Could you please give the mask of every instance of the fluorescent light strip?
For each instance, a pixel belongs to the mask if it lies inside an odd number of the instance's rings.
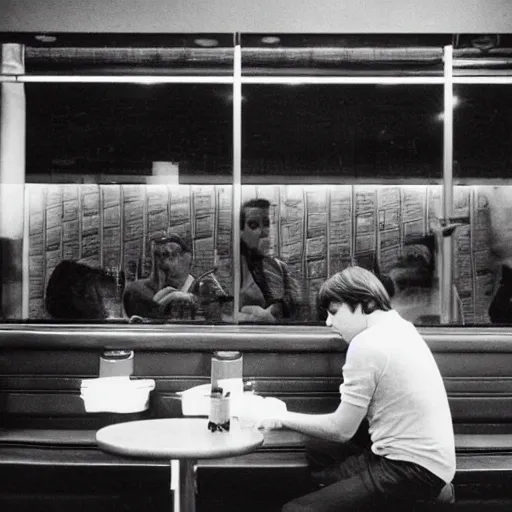
[[[444,84],[444,77],[401,77],[367,76],[361,77],[357,76],[343,77],[314,77],[316,76],[300,77],[275,76],[271,77],[242,77],[242,84],[289,84],[293,85],[310,84],[371,84],[375,83],[384,84]]]
[[[33,83],[37,82],[44,83],[125,83],[143,84],[180,83],[218,83],[233,84],[233,76],[212,77],[212,76],[121,76],[100,76],[66,75],[58,76],[36,75],[17,75],[17,82]]]
[[[500,76],[498,77],[453,77],[452,82],[455,84],[486,84],[490,85],[507,84],[512,84],[512,76]]]
[[[210,83],[233,84],[235,79],[233,76],[133,76],[103,76],[81,75],[61,75],[57,76],[45,75],[0,75],[0,82],[11,82],[15,81],[29,83],[123,83],[148,84],[171,83]],[[320,77],[274,76],[272,77],[241,77],[241,84],[267,84],[300,85],[317,84],[321,85],[338,84],[388,84],[392,85],[399,84],[444,84],[444,77],[394,77],[372,76],[358,77],[354,76],[348,77]],[[453,84],[512,84],[512,76],[501,76],[497,77],[453,77]]]

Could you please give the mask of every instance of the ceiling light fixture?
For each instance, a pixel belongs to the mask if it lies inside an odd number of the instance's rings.
[[[261,38],[261,42],[265,44],[277,44],[281,42],[281,38],[277,36],[265,36]]]
[[[211,38],[196,38],[198,39],[194,39],[194,43],[199,46],[203,47],[207,47],[209,48],[218,46],[219,44],[218,40]]]
[[[36,35],[35,38],[37,41],[45,43],[52,43],[56,41],[58,39],[54,36],[41,34],[42,35]]]

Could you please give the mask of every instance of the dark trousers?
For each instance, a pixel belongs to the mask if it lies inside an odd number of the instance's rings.
[[[366,424],[351,441],[343,444],[312,439],[307,448],[307,454],[315,490],[284,505],[282,512],[331,512],[382,510],[397,510],[418,499],[431,499],[437,496],[446,483],[423,467],[413,463],[402,461],[395,461],[376,455],[371,451]]]

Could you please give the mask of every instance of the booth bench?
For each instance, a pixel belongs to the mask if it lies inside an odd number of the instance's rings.
[[[180,416],[181,407],[175,393],[209,381],[212,350],[240,350],[244,357],[244,379],[253,381],[257,393],[284,399],[291,411],[326,412],[335,408],[339,400],[338,390],[345,349],[328,330],[318,327],[221,327],[117,326],[111,329],[103,326],[74,327],[0,326],[0,508],[11,511],[62,510],[105,512],[113,510],[134,511],[170,505],[169,466],[165,461],[128,459],[102,453],[95,445],[95,430],[107,424],[135,419]],[[457,472],[454,480],[456,496],[455,510],[487,510],[495,512],[512,510],[512,334],[500,330],[450,329],[431,328],[421,331],[439,364],[448,393],[456,432]],[[265,433],[265,444],[254,453],[232,458],[199,461],[197,469],[197,510],[208,512],[243,510],[249,512],[279,510],[283,503],[308,491],[308,481],[303,436],[290,431],[280,430]],[[81,379],[97,377],[100,356],[105,349],[122,348],[134,351],[134,378],[154,378],[156,383],[148,410],[140,414],[87,414],[79,395]]]

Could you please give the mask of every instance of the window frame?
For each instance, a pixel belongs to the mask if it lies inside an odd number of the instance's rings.
[[[41,75],[20,73],[0,74],[0,84],[7,83],[99,83],[174,84],[230,84],[233,89],[233,173],[232,177],[233,205],[233,226],[237,226],[241,204],[242,188],[242,86],[248,84],[277,84],[281,85],[298,84],[332,85],[363,84],[419,84],[424,85],[435,84],[443,86],[444,92],[443,147],[442,204],[441,226],[449,224],[453,218],[453,204],[454,186],[458,184],[453,175],[453,97],[453,86],[460,84],[503,84],[512,85],[512,76],[493,76],[491,72],[485,75],[465,76],[454,74],[453,57],[453,45],[448,45],[443,47],[443,57],[444,67],[442,76],[356,76],[352,75],[326,76],[295,76],[291,75],[253,76],[243,74],[242,65],[242,51],[239,34],[237,35],[233,49],[233,74],[220,76],[209,74],[191,76],[187,75],[67,75],[49,74]],[[441,326],[452,325],[456,314],[453,286],[453,236],[443,236],[440,276],[440,299]],[[239,323],[238,317],[240,298],[239,294],[241,277],[240,264],[240,239],[237,229],[233,229],[233,255],[234,325]],[[22,317],[28,319],[28,275],[23,272]],[[17,134],[20,144],[25,145],[25,131]],[[26,268],[25,260],[22,265]]]

